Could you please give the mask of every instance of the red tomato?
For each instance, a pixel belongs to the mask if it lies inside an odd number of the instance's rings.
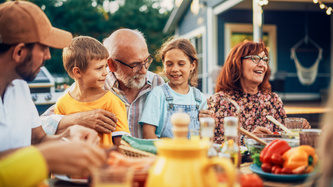
[[[274,173],[275,174],[281,174],[281,168],[277,168]]]
[[[281,169],[281,173],[284,174],[292,174],[292,170],[288,168],[285,168],[285,167]]]
[[[272,163],[276,165],[282,165],[283,163],[283,159],[281,155],[276,153],[273,153],[272,157],[271,158]]]
[[[273,134],[279,135],[281,133],[277,132],[273,132]]]
[[[281,169],[282,168],[278,165],[274,165],[273,167],[272,165],[271,173],[275,173],[275,172],[277,168]]]
[[[261,169],[265,172],[271,172],[272,165],[269,163],[264,163],[261,165]]]
[[[241,187],[263,187],[263,183],[262,179],[257,175],[255,174],[245,174],[241,175]]]

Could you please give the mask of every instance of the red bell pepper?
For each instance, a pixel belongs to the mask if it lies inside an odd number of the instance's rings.
[[[272,165],[272,156],[273,154],[277,154],[282,156],[283,153],[290,149],[290,147],[286,141],[278,139],[276,139],[274,140],[265,146],[265,148],[261,151],[260,156],[260,161],[263,163],[271,163]]]

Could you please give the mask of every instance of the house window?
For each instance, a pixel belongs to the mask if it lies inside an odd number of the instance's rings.
[[[197,88],[201,91],[203,90],[202,79],[203,81],[203,64],[202,66],[203,58],[203,43],[202,34],[201,34],[199,35],[198,35],[189,39],[195,48],[197,53],[198,61],[198,84]]]
[[[227,23],[225,26],[225,59],[226,59],[231,49],[234,45],[243,41],[247,39],[248,40],[253,40],[253,25],[251,24],[234,24]],[[271,79],[274,79],[275,74],[277,70],[277,60],[276,39],[276,26],[274,25],[264,25],[263,28],[263,40],[269,52],[270,60],[269,64],[271,71]]]
[[[205,56],[206,50],[204,46],[206,46],[205,27],[203,26],[193,30],[190,32],[180,36],[181,38],[185,38],[189,40],[191,42],[195,49],[197,53],[198,61],[198,85],[197,87],[201,92],[206,93],[208,89],[207,88],[208,73],[206,73],[207,71],[207,64],[205,61]]]

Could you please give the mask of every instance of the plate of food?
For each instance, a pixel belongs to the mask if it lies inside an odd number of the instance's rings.
[[[277,181],[290,182],[303,181],[307,178],[312,176],[316,173],[314,172],[307,174],[276,174],[265,172],[256,164],[251,164],[253,165],[250,165],[249,169],[253,172],[257,174],[261,177],[265,179]]]
[[[56,176],[54,177],[60,180],[69,182],[74,183],[79,183],[81,184],[88,183],[88,179],[85,179],[81,178],[83,179],[78,179],[70,177],[66,175],[62,175],[57,174],[53,175]]]

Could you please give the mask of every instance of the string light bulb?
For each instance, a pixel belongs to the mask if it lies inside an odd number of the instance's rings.
[[[326,12],[327,15],[331,15],[332,8],[330,7],[329,7]]]
[[[321,2],[323,1],[320,0],[313,0],[313,3],[316,4],[318,3],[320,8],[321,9],[325,10],[327,15],[331,15],[332,11],[332,7],[328,6]]]

